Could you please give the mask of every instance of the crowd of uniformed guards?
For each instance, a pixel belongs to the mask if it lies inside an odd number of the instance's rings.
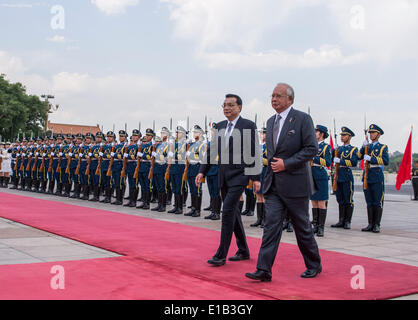
[[[143,137],[138,129],[133,130],[130,138],[125,130],[120,130],[118,141],[114,132],[81,135],[59,134],[28,139],[16,139],[15,143],[0,143],[0,187],[9,187],[9,179],[11,184],[10,189],[51,194],[59,196],[125,206],[139,209],[178,214],[200,218],[202,202],[202,188],[195,185],[195,179],[199,172],[199,167],[210,143],[204,140],[206,132],[195,124],[191,137],[183,127],[177,126],[174,137],[168,128],[163,127],[158,137],[152,129],[147,129]],[[343,127],[340,134],[342,144],[332,149],[325,141],[329,136],[328,128],[319,124],[315,127],[319,149],[317,156],[310,163],[316,191],[312,196],[312,223],[315,235],[323,237],[329,197],[331,187],[338,203],[339,220],[330,227],[350,229],[354,208],[354,178],[351,169],[358,167],[360,161],[364,160],[363,179],[363,187],[367,208],[368,225],[361,231],[379,233],[383,210],[385,189],[383,167],[389,164],[388,146],[380,143],[379,139],[385,132],[378,126],[373,124],[368,127],[369,138],[365,141],[360,149],[350,144],[351,138],[355,136],[354,132],[347,127]],[[242,195],[239,205],[242,215],[252,216],[257,212],[257,219],[252,227],[263,227],[264,215],[264,199],[261,191],[253,193],[251,181],[245,191],[245,201]],[[222,203],[217,176],[217,166],[213,165],[205,178],[210,197],[209,207],[202,209],[211,212],[204,219],[220,220]],[[265,128],[261,128],[260,133],[263,161],[263,173],[268,165],[265,142]],[[418,162],[415,162],[412,172],[414,191],[414,199],[418,201]],[[293,232],[291,221],[286,217],[284,227],[289,232]],[[190,206],[183,212],[190,194]],[[126,184],[128,184],[128,195],[125,199]],[[216,124],[212,123],[211,130],[216,130]],[[166,205],[172,205],[171,209],[167,211]],[[151,209],[151,203],[157,204]]]

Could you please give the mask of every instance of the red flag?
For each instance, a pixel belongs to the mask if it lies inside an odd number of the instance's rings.
[[[360,166],[363,171],[364,171],[365,165],[364,159],[362,160],[361,161]],[[369,141],[368,138],[367,134],[366,137],[366,141]]]
[[[330,146],[332,151],[334,149],[334,145],[332,137],[332,135],[330,135]]]
[[[412,150],[412,130],[406,147],[400,167],[397,175],[396,182],[396,190],[400,190],[402,184],[406,181],[411,180],[411,172]]]

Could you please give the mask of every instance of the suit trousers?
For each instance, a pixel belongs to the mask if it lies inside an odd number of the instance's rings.
[[[257,269],[265,271],[271,274],[272,267],[276,256],[281,238],[284,218],[286,213],[286,209],[294,228],[298,246],[304,260],[307,269],[317,269],[321,265],[321,261],[318,248],[309,218],[309,197],[303,198],[286,198],[279,195],[276,191],[273,178],[273,183],[270,190],[264,195],[265,199],[265,220],[263,232],[262,244],[259,253],[257,265]]]
[[[223,201],[221,235],[220,244],[215,256],[220,259],[225,259],[228,253],[233,234],[235,234],[238,249],[238,253],[245,255],[249,255],[249,249],[247,243],[244,229],[239,208],[239,199],[245,188],[245,186],[234,186],[230,187],[224,186],[221,189],[221,193]]]

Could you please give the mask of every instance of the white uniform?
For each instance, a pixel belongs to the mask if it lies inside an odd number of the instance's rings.
[[[1,165],[0,172],[5,173],[11,173],[11,154],[8,153],[7,150],[3,149],[0,149],[0,156],[2,159]]]

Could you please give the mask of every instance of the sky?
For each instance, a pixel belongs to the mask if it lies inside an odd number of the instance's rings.
[[[186,125],[187,116],[191,126],[197,124],[203,127],[205,117],[216,122],[224,119],[221,106],[227,93],[237,93],[243,100],[243,117],[256,120],[259,128],[275,113],[270,104],[270,96],[276,84],[284,81],[295,89],[295,108],[310,113],[315,123],[327,126],[334,135],[334,118],[337,131],[345,125],[356,133],[351,144],[360,146],[364,139],[364,123],[379,125],[385,132],[380,141],[387,144],[390,152],[404,151],[412,126],[418,129],[418,40],[418,1],[412,0],[257,0],[113,0],[55,1],[0,0],[0,71],[10,82],[20,82],[26,86],[28,93],[37,95],[48,94],[56,96],[53,102],[60,108],[49,116],[52,122],[103,126],[104,131],[124,129],[126,123],[129,131],[141,125],[142,131],[156,123],[157,130],[168,125],[171,117],[174,124]],[[414,135],[413,152],[418,152],[418,141]]]

